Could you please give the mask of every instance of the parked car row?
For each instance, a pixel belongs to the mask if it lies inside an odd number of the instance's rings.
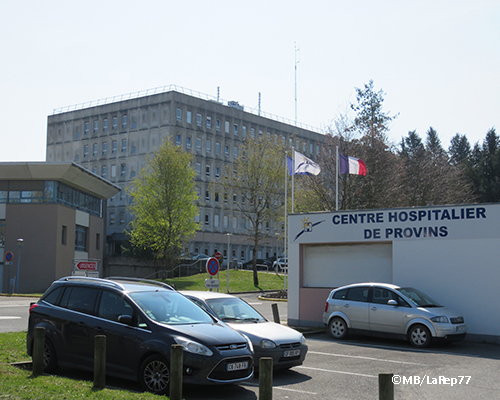
[[[183,382],[190,384],[219,384],[240,382],[251,378],[261,356],[273,356],[275,368],[289,368],[302,363],[307,353],[307,346],[302,334],[290,328],[269,322],[246,302],[234,296],[217,293],[189,292],[181,293],[162,283],[131,278],[91,278],[74,276],[56,280],[39,300],[30,307],[27,337],[27,353],[33,356],[34,331],[36,327],[44,327],[46,336],[44,350],[44,370],[52,373],[58,366],[93,370],[94,339],[95,335],[107,335],[106,374],[138,381],[144,390],[159,394],[168,393],[170,380],[170,349],[173,344],[181,345],[184,351]]]

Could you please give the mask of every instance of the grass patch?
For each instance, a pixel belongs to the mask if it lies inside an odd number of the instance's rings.
[[[84,380],[77,380],[55,375],[45,375],[34,378],[30,370],[25,370],[9,365],[14,362],[31,361],[26,352],[26,332],[0,333],[0,399],[19,400],[48,399],[82,399],[80,398],[105,400],[124,399],[157,400],[159,397],[149,393],[138,393],[112,388],[107,388],[100,390],[94,390],[92,381]]]
[[[259,285],[255,288],[253,278],[253,271],[243,270],[229,270],[229,293],[248,292],[275,290],[283,290],[284,286],[284,277],[273,272],[266,272],[258,271],[258,277]],[[162,280],[164,282],[173,286],[178,290],[198,290],[205,291],[205,279],[211,278],[207,272],[194,275]],[[227,270],[219,272],[219,291],[227,293]],[[217,279],[217,275],[213,278]]]

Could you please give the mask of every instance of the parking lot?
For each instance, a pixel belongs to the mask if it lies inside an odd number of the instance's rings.
[[[472,343],[467,341],[446,345],[433,346],[426,350],[418,350],[403,341],[357,336],[341,341],[335,341],[323,333],[308,334],[309,351],[304,364],[287,371],[274,371],[273,399],[315,400],[324,399],[378,399],[378,373],[395,373],[395,399],[490,399],[497,398],[500,391],[498,372],[500,368],[500,345]],[[183,392],[185,400],[258,399],[258,379],[253,379],[240,385],[218,386],[185,386]],[[241,295],[247,300],[272,320],[271,302],[262,302],[254,295]],[[124,381],[107,379],[108,385],[137,391],[136,385]],[[281,319],[286,321],[286,303],[278,303]]]

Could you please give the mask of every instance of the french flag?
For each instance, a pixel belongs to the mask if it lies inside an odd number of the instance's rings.
[[[352,174],[366,176],[367,170],[365,163],[360,159],[339,154],[339,167],[341,175],[346,174]]]

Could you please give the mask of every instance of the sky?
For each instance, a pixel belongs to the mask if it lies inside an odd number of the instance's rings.
[[[398,116],[390,125],[389,139],[396,145],[411,131],[416,131],[424,141],[429,127],[435,128],[446,150],[454,134],[466,135],[471,144],[482,143],[488,131],[494,127],[500,135],[500,0],[332,0],[328,1],[266,0],[241,1],[101,0],[72,1],[66,0],[0,0],[0,119],[0,161],[45,161],[47,117],[58,108],[169,85],[175,85],[215,97],[219,87],[221,99],[237,101],[248,109],[257,109],[261,93],[261,111],[327,131],[340,115],[349,113],[349,104],[356,102],[356,91],[373,79],[375,90],[384,92],[383,111]]]

